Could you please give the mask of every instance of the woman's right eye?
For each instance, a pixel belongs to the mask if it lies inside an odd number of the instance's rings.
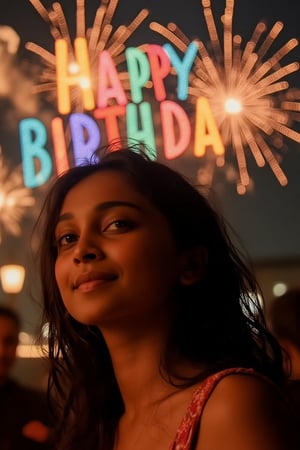
[[[57,239],[57,246],[60,247],[66,246],[73,243],[74,242],[76,242],[77,238],[75,234],[68,233],[63,235]]]

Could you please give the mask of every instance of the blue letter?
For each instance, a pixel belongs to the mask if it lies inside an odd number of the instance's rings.
[[[182,100],[186,100],[188,93],[188,85],[189,75],[190,71],[198,50],[198,46],[195,42],[191,42],[184,56],[183,60],[180,59],[172,45],[168,43],[163,45],[163,47],[167,53],[170,59],[172,64],[176,71],[178,75],[178,99]]]
[[[23,165],[24,183],[26,187],[32,188],[37,187],[45,183],[51,175],[52,167],[52,163],[51,158],[48,152],[44,147],[47,141],[47,132],[45,126],[37,119],[33,118],[29,118],[21,121],[19,125],[21,150]],[[40,164],[39,170],[36,174],[35,163],[35,159],[39,159]]]

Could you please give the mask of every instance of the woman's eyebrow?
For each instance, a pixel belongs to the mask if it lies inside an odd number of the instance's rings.
[[[124,206],[132,208],[141,212],[142,208],[134,203],[129,202],[125,201],[107,201],[101,203],[97,205],[95,209],[98,211],[104,211],[115,207]],[[57,224],[63,221],[68,220],[70,220],[75,216],[71,213],[66,212],[58,217]]]
[[[96,206],[96,210],[102,211],[116,207],[121,206],[126,206],[135,209],[139,211],[142,211],[142,208],[138,205],[137,204],[125,201],[105,201],[107,202],[103,202]]]
[[[65,213],[63,214],[58,217],[56,225],[61,222],[65,220],[69,220],[73,218],[73,214],[69,213]]]

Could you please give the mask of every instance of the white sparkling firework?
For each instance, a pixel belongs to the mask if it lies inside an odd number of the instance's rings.
[[[277,21],[269,31],[263,21],[257,24],[250,40],[243,45],[241,36],[233,34],[234,0],[226,0],[225,12],[221,19],[223,28],[223,37],[220,39],[210,0],[202,0],[203,11],[210,40],[208,44],[198,41],[199,54],[196,58],[191,75],[189,92],[191,101],[203,95],[208,99],[227,152],[232,150],[236,158],[239,176],[237,182],[237,193],[244,194],[251,183],[248,170],[247,157],[249,150],[257,165],[262,168],[267,162],[281,185],[287,185],[287,178],[280,165],[278,157],[274,151],[280,149],[284,137],[300,143],[300,133],[291,128],[294,121],[299,121],[300,103],[300,90],[291,90],[285,77],[299,70],[299,63],[293,62],[282,66],[282,59],[298,45],[297,39],[291,39],[270,56],[271,47],[283,28],[283,24]],[[185,52],[190,42],[189,38],[172,22],[166,27],[153,21],[149,27],[162,35],[175,45],[180,51]],[[226,160],[219,156],[216,160],[217,166],[222,166]]]
[[[92,85],[95,85],[99,52],[106,49],[110,54],[116,66],[124,62],[124,54],[126,41],[131,36],[147,17],[149,13],[147,9],[142,9],[128,26],[120,25],[114,30],[112,22],[119,0],[100,0],[92,27],[86,30],[85,17],[85,0],[76,0],[76,37],[82,37],[87,38],[92,78]],[[69,62],[70,60],[69,71],[77,70],[74,46],[72,42],[68,25],[64,12],[60,3],[56,2],[52,4],[52,9],[48,11],[44,6],[40,0],[29,0],[34,7],[43,19],[49,26],[54,41],[58,39],[64,39],[68,42]],[[41,78],[42,84],[36,87],[36,92],[49,92],[55,97],[57,88],[56,83],[56,60],[55,55],[33,42],[26,43],[26,48],[40,56],[43,60],[46,66]],[[76,89],[74,89],[72,99],[72,110],[75,111],[81,110],[81,96],[76,94]],[[127,72],[119,72],[120,79],[124,81],[124,88],[128,83],[128,76]]]
[[[2,241],[3,230],[12,235],[16,236],[21,235],[21,220],[34,204],[35,200],[31,194],[31,190],[25,187],[24,186],[22,167],[20,166],[11,170],[9,166],[5,164],[0,147],[0,244]]]

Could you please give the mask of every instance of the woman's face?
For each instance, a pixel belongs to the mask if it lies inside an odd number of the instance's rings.
[[[136,191],[121,172],[105,171],[92,174],[81,181],[70,190],[65,198],[55,232],[58,251],[55,267],[56,280],[65,306],[71,315],[80,322],[101,327],[117,323],[122,324],[129,323],[137,325],[157,320],[165,312],[170,312],[172,291],[181,271],[182,259],[178,252],[168,223],[164,215],[151,204],[148,199]]]

